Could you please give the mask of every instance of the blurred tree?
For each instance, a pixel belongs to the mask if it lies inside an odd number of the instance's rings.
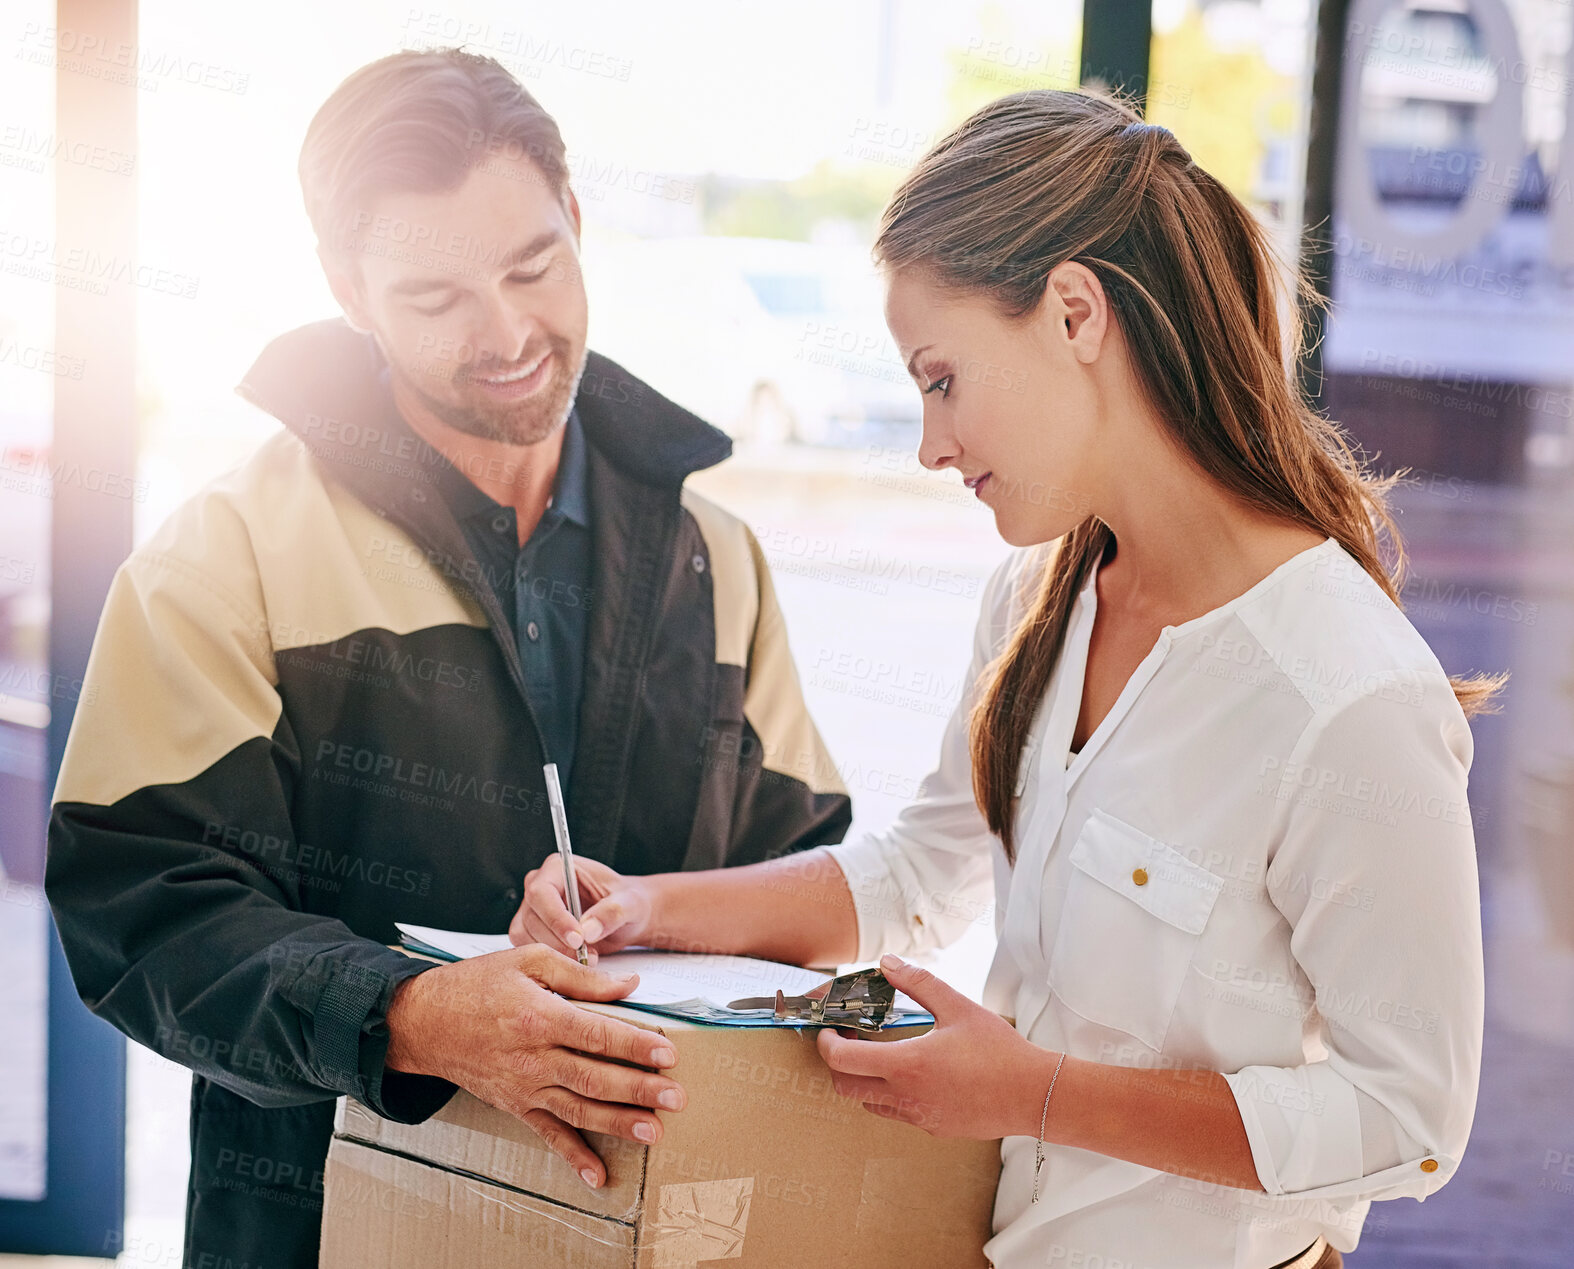
[[[1155,33],[1152,45],[1148,119],[1171,129],[1199,164],[1245,201],[1261,201],[1260,183],[1265,155],[1274,136],[1288,136],[1293,120],[1292,83],[1288,77],[1272,69],[1255,47],[1245,43],[1237,49],[1219,49],[1210,37],[1200,12],[1192,8],[1172,30]]]
[[[703,232],[710,234],[808,241],[822,221],[845,221],[861,239],[872,240],[878,216],[903,174],[903,168],[873,163],[854,166],[827,157],[802,177],[789,181],[744,180],[711,173],[698,182],[703,203]]]

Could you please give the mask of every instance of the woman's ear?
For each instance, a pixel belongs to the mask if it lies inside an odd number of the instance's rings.
[[[1108,302],[1102,284],[1092,271],[1078,261],[1064,261],[1053,269],[1046,280],[1044,303],[1052,305],[1074,354],[1081,362],[1091,362],[1098,356],[1108,323]]]

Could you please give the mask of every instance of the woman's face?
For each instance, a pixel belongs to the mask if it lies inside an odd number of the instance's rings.
[[[1100,285],[1086,267],[1069,263],[1057,267],[1037,309],[1015,322],[1000,315],[987,296],[945,292],[915,269],[887,271],[885,317],[902,356],[923,394],[920,460],[930,470],[955,467],[980,500],[993,510],[1001,537],[1016,547],[1057,539],[1085,519],[1097,497],[1099,478],[1099,397],[1094,366],[1109,318]]]

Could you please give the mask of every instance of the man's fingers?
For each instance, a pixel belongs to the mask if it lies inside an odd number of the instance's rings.
[[[672,1041],[658,1031],[649,1030],[575,1005],[565,999],[548,1014],[543,1012],[541,1034],[547,1042],[565,1048],[649,1067],[672,1067],[677,1061]],[[572,978],[607,979],[609,975],[580,966],[575,962],[553,955],[543,957],[535,973],[538,982],[550,989],[563,991],[556,982]],[[632,985],[617,984],[616,993],[621,994]]]
[[[567,998],[585,1000],[614,1001],[626,995],[637,983],[638,974],[630,974],[627,978],[580,965],[572,952],[567,954],[544,957],[528,966],[528,972],[538,983]]]
[[[567,907],[563,891],[545,876],[539,876],[528,885],[526,898],[533,914],[559,942],[571,950],[577,948],[584,939],[580,927]]]
[[[667,1068],[676,1064],[676,1053],[672,1043],[666,1036],[589,1010],[577,1009],[576,1034],[569,1037],[562,1047],[597,1056],[607,1057],[648,1067]]]
[[[547,1110],[539,1107],[525,1112],[520,1117],[544,1142],[553,1152],[563,1159],[592,1188],[598,1188],[605,1183],[605,1167],[577,1130]]]
[[[629,1107],[589,1100],[563,1087],[554,1086],[541,1090],[536,1099],[556,1116],[579,1129],[611,1135],[644,1144],[653,1144],[660,1140],[663,1130],[655,1113]]]
[[[674,1079],[573,1053],[564,1053],[553,1077],[558,1084],[592,1101],[677,1111],[687,1106],[687,1097],[681,1086]]]

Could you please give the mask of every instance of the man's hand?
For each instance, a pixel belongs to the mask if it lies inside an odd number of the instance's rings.
[[[579,1007],[554,992],[586,1000],[614,1001],[633,989],[638,975],[623,979],[583,967],[550,948],[533,944],[445,965],[407,979],[396,988],[387,1017],[390,1036],[386,1064],[390,1069],[442,1077],[525,1122],[594,1189],[603,1183],[606,1169],[577,1129],[600,1132],[650,1144],[661,1139],[661,1121],[647,1107],[681,1110],[687,1101],[681,1086],[668,1077],[626,1066],[671,1067],[677,1060],[671,1042],[659,1034]]]
[[[625,877],[598,860],[576,857],[574,866],[583,917],[577,923],[565,903],[566,887],[561,856],[553,854],[540,866],[525,875],[523,900],[510,926],[509,937],[515,946],[536,941],[558,950],[577,963],[576,950],[583,942],[594,965],[599,953],[611,953],[647,938],[655,926],[653,892],[647,878]]]

